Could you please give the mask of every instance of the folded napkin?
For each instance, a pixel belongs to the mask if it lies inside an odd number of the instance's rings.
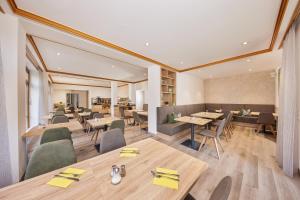
[[[159,177],[154,177],[153,180],[153,184],[169,188],[173,189],[178,190],[179,184],[179,179],[178,181],[168,178],[179,178],[176,176],[170,174],[177,174],[178,176],[178,172],[175,170],[168,169],[164,168],[156,168],[156,172],[166,173],[163,176]],[[166,175],[167,174],[169,175]]]
[[[136,157],[139,152],[138,148],[126,147],[127,148],[123,148],[120,153],[120,157]]]
[[[74,168],[69,168],[58,175],[64,177],[55,177],[50,180],[47,184],[53,186],[59,187],[66,188],[74,182],[74,180],[67,179],[68,177],[71,178],[79,178],[85,171],[85,170]],[[72,174],[77,174],[75,175]],[[77,175],[78,175],[79,176],[75,176]],[[65,177],[67,178],[62,178]]]

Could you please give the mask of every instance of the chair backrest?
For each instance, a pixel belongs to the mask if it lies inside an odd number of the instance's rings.
[[[227,176],[222,179],[214,190],[212,194],[209,199],[210,200],[227,200],[230,194],[231,189],[232,185],[232,178],[229,176]]]
[[[257,121],[260,125],[261,124],[274,125],[276,123],[275,118],[272,113],[260,113]]]
[[[140,117],[137,112],[133,112],[133,116],[134,120],[136,123],[140,123],[141,121]]]
[[[52,124],[63,123],[69,122],[69,121],[68,117],[64,116],[54,116],[52,119]]]
[[[124,134],[125,128],[125,124],[124,120],[115,120],[111,123],[110,130],[118,128],[121,129],[123,134]]]
[[[77,161],[74,148],[70,140],[59,140],[57,141],[51,142],[43,144],[37,147],[34,151],[29,161],[26,171],[25,175],[25,179],[33,178],[34,177],[51,171],[73,164],[77,162]]]
[[[231,121],[232,119],[232,115],[234,115],[230,112],[229,112],[226,118],[225,127],[227,127]]]
[[[222,134],[225,126],[226,120],[227,119],[222,119],[220,124],[217,128],[216,135],[218,137]]]
[[[93,119],[94,114],[99,112],[90,112],[89,119]]]
[[[81,113],[85,110],[84,109],[83,107],[78,107],[78,112]]]
[[[65,114],[64,111],[56,111],[54,114],[54,116],[61,116]]]
[[[119,110],[121,118],[125,118],[125,111],[124,107],[119,107]]]
[[[50,129],[45,130],[41,138],[40,144],[42,144],[59,140],[69,139],[71,142],[72,143],[73,143],[72,139],[71,134],[68,128],[64,127],[60,128],[56,128]]]
[[[121,130],[122,129],[116,128],[105,132],[104,132],[102,137],[100,141],[100,153],[102,154],[116,149],[120,148],[124,146],[126,146],[126,144],[125,140],[124,135]]]
[[[93,119],[98,118],[104,118],[104,115],[101,113],[100,113],[97,112],[93,114]]]

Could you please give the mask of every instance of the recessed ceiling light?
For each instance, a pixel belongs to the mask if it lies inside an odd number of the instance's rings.
[[[245,60],[248,62],[251,62],[251,60],[249,59]]]
[[[63,69],[61,67],[57,67],[58,71],[59,70]]]
[[[243,45],[247,45],[248,43],[246,40],[244,43],[243,41]]]
[[[180,64],[183,64],[185,62],[181,61]]]
[[[57,56],[60,56],[61,55],[60,52],[57,52]]]
[[[252,69],[250,68],[247,70],[250,72],[252,72]]]
[[[113,65],[110,67],[115,68],[115,66]]]
[[[149,42],[146,42],[145,45],[148,46],[149,46]]]

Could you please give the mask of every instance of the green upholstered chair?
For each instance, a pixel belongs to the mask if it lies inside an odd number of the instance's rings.
[[[112,122],[110,126],[110,130],[118,128],[121,129],[121,130],[124,135],[125,128],[125,124],[124,120],[116,120]]]
[[[56,111],[54,114],[54,116],[63,116],[65,114],[64,111]]]
[[[29,161],[26,171],[25,175],[25,179],[29,179],[46,173],[66,166],[76,163],[77,161],[74,148],[70,140],[60,140],[56,141],[43,144],[36,148],[33,153]]]
[[[56,128],[50,129],[45,130],[41,138],[40,144],[42,144],[59,140],[69,139],[71,142],[72,143],[73,143],[72,139],[71,134],[68,128],[64,127],[60,128]]]
[[[69,122],[69,121],[68,117],[63,115],[64,116],[54,116],[52,119],[52,124],[63,123]]]

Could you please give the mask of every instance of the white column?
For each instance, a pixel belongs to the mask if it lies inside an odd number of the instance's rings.
[[[26,70],[25,72],[26,64],[26,33],[20,24],[18,18],[7,14],[4,15],[0,13],[0,21],[1,27],[0,32],[1,54],[3,66],[4,88],[6,107],[7,130],[9,138],[9,153],[11,166],[12,182],[18,182],[20,177],[25,170],[26,164],[26,158],[25,141],[21,138],[21,134],[25,132],[26,123],[25,118],[25,78]],[[1,171],[0,167],[0,173],[6,173]],[[6,155],[0,155],[1,157]]]
[[[153,134],[156,134],[157,132],[157,107],[161,106],[160,105],[160,75],[161,71],[160,66],[153,65],[148,68],[148,96],[150,97],[148,103],[148,131]]]
[[[114,111],[114,107],[117,103],[117,97],[118,91],[117,82],[113,81],[111,81],[111,116],[113,117],[115,115]]]
[[[128,86],[128,96],[130,101],[135,103],[136,101],[136,94],[135,85],[131,83],[129,83]]]

